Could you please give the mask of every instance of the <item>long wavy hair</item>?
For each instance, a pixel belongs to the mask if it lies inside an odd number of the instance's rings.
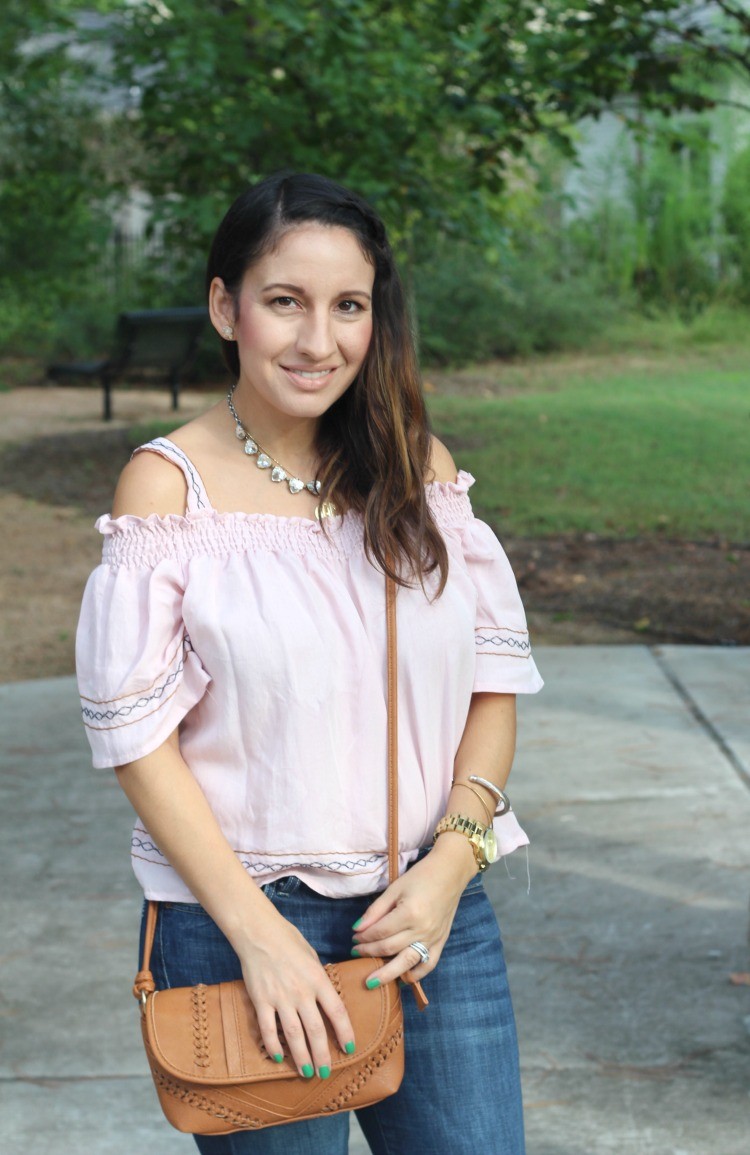
[[[315,174],[280,173],[265,179],[241,194],[228,210],[215,235],[208,260],[206,289],[217,276],[237,303],[245,271],[277,245],[284,234],[296,226],[311,222],[349,229],[374,268],[372,338],[361,369],[347,391],[322,415],[315,444],[320,460],[321,500],[332,501],[341,511],[353,510],[363,514],[366,555],[401,585],[424,584],[426,575],[438,571],[437,597],[444,590],[448,569],[447,549],[426,502],[425,479],[430,451],[430,432],[406,299],[383,222],[365,199],[330,180]],[[240,362],[236,343],[222,339],[223,356],[236,381],[240,376]]]

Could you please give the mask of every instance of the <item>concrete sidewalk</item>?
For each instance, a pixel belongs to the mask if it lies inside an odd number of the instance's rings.
[[[750,885],[750,650],[632,647],[538,648],[536,658],[548,685],[539,697],[521,701],[520,744],[510,795],[531,839],[529,892],[524,854],[491,870],[486,883],[504,934],[521,1040],[530,1155],[746,1155],[750,1101],[750,987],[730,983],[731,972],[748,972],[747,938]],[[128,993],[135,972],[139,896],[127,862],[131,813],[111,774],[91,771],[72,678],[0,687],[0,807],[3,926],[2,1045],[0,1050],[1,1148],[5,1155],[133,1155],[187,1155],[195,1146],[162,1122],[140,1047],[136,1005]],[[354,1125],[349,1151],[358,1155],[368,1150]],[[492,1054],[487,1055],[488,1086],[492,1077]]]

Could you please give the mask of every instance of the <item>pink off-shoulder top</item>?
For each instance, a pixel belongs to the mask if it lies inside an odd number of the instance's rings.
[[[293,873],[325,896],[369,894],[387,885],[386,640],[384,578],[365,558],[361,518],[352,514],[329,520],[327,533],[310,518],[214,511],[197,469],[174,443],[162,438],[143,446],[180,466],[187,480],[188,501],[185,515],[101,517],[96,525],[104,537],[103,560],[86,585],[77,637],[77,663],[82,715],[97,768],[121,765],[155,751],[179,725],[181,753],[204,792],[222,830],[248,873],[262,884]],[[531,655],[523,608],[508,560],[489,526],[474,518],[468,494],[474,478],[462,471],[455,482],[429,484],[427,498],[448,547],[450,570],[444,594],[432,602],[421,588],[400,588],[397,599],[399,679],[399,866],[401,871],[432,838],[433,829],[445,810],[457,751],[473,692],[532,693],[543,685]],[[140,820],[131,836],[133,867],[148,899],[195,901]],[[513,813],[494,821],[502,854],[528,842]]]

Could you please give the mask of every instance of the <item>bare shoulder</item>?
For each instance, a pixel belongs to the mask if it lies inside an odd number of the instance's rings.
[[[129,515],[145,518],[153,513],[162,516],[169,514],[185,514],[187,488],[185,479],[180,469],[155,452],[145,451],[135,455],[125,467],[120,477],[115,494],[112,513],[114,517]]]
[[[431,438],[430,455],[427,474],[427,481],[450,482],[457,482],[457,467],[451,454],[447,448],[439,439],[432,434]]]
[[[187,485],[183,472],[179,467],[156,452],[144,451],[136,454],[125,467],[118,482],[113,505],[113,516],[133,515],[142,518],[154,513],[160,516],[185,513],[187,500]],[[216,406],[203,414],[169,433],[166,438],[192,459],[200,458],[212,442],[212,431],[216,423],[216,412],[220,407]]]

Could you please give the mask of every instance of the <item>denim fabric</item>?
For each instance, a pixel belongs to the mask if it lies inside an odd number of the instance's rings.
[[[525,1151],[516,1034],[501,941],[495,917],[480,875],[475,876],[462,895],[449,939],[436,968],[422,981],[430,1006],[419,1013],[410,992],[403,990],[406,1073],[399,1092],[377,1104],[356,1112],[373,1155],[400,1155],[417,1150],[432,1155],[477,1155],[522,1155]],[[213,983],[241,978],[239,962],[226,938],[202,908],[194,904],[161,903],[151,967],[158,987]],[[303,932],[325,963],[350,957],[352,924],[364,911],[372,898],[333,899],[318,895],[293,875],[262,888],[280,912]],[[212,1155],[347,1155],[349,1114],[344,1114],[224,1136],[195,1138],[200,1153]]]

